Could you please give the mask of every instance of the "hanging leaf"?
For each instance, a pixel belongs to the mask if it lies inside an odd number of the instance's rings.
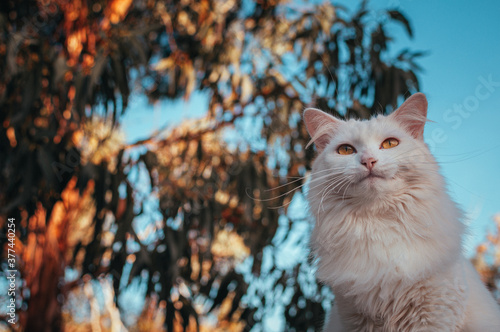
[[[408,20],[400,11],[396,10],[389,10],[387,12],[391,19],[398,21],[402,24],[403,24],[410,38],[411,37],[412,39],[413,35],[413,34],[411,26]]]

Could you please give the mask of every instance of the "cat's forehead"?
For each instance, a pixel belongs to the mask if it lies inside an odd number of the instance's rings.
[[[387,117],[383,116],[379,116],[366,120],[354,120],[352,119],[345,122],[338,128],[338,135],[340,139],[346,140],[365,141],[371,139],[376,139],[387,138],[387,136],[402,134],[401,128]]]

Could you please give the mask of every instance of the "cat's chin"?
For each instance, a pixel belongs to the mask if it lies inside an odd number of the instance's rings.
[[[369,188],[376,189],[381,186],[385,186],[390,180],[390,179],[382,175],[374,173],[370,173],[362,178],[358,181],[358,185]]]

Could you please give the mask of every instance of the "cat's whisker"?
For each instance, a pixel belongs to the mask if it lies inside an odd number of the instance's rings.
[[[330,188],[333,186],[335,186],[344,181],[345,181],[345,178],[343,177],[338,177],[340,178],[335,178],[324,188],[318,193],[313,197],[317,197],[325,192]],[[313,187],[309,188],[309,190],[318,188],[319,187],[323,185],[323,183],[318,183],[320,184],[317,184]]]
[[[274,206],[266,207],[269,209],[274,210],[284,208],[291,204],[291,202],[292,200],[289,201],[279,206]]]
[[[332,188],[331,192],[339,193],[341,189],[344,185],[344,183],[340,184],[339,182],[339,184]],[[346,182],[348,182],[352,180],[352,176],[348,176],[345,178]],[[335,192],[335,189],[340,185],[342,187],[338,188]]]
[[[336,187],[343,183],[343,182],[348,181],[348,178],[344,178],[334,182],[336,181],[332,181],[332,183],[325,187],[320,193],[323,193],[321,198],[320,205],[320,206],[323,212],[324,211],[323,206],[323,204],[324,198],[334,191]],[[333,188],[330,187],[334,186],[333,187]]]
[[[267,192],[272,191],[277,189],[282,188],[305,179],[308,177],[306,176],[302,177],[296,177],[298,178],[294,180],[286,183],[285,184],[274,187],[273,187],[269,189],[264,190],[264,192]]]
[[[339,178],[341,179],[336,179],[329,184],[318,193],[314,196],[317,197],[327,190],[330,186],[333,186],[345,180],[344,178]],[[321,183],[309,189],[314,189],[323,185],[323,183]]]
[[[336,193],[340,193],[342,189],[342,187],[343,189],[345,185],[346,187],[346,191],[347,189],[350,185],[351,184],[353,183],[352,178],[348,178],[348,181],[340,186],[336,192]],[[345,191],[344,189],[344,193],[345,195]],[[342,200],[344,200],[343,198]]]
[[[344,181],[342,181],[328,191],[329,192],[324,194],[326,194],[326,196],[328,196],[335,192],[335,193],[339,193],[341,188],[346,184],[350,182],[350,178],[345,178]],[[320,204],[322,207],[323,201],[324,196],[325,198],[325,195],[324,195]],[[340,185],[341,186],[338,190],[334,190]],[[324,212],[324,209],[323,210]]]
[[[255,201],[262,202],[269,202],[288,195],[293,192],[313,182],[323,180],[333,175],[331,174],[325,174],[323,175],[312,179],[308,182],[306,182],[280,195],[273,197],[265,199],[260,199],[250,196],[249,192],[250,188],[247,188],[246,193],[248,197]],[[291,199],[289,202],[277,207],[268,207],[271,208],[278,208],[286,206],[291,203]],[[322,183],[320,183],[311,188],[314,189],[322,185]],[[287,185],[283,185],[276,188],[282,187]]]
[[[443,164],[453,163],[462,162],[471,159],[475,158],[485,153],[486,152],[478,152],[478,153],[471,155],[468,156],[464,158],[447,161],[441,161],[438,163]]]
[[[499,144],[488,149],[485,149],[481,151],[475,152],[469,152],[454,154],[450,154],[446,155],[434,154],[438,157],[448,156],[446,157],[459,156],[465,156],[464,158],[460,158],[449,160],[443,160],[439,161],[439,164],[448,164],[466,161],[467,160],[472,159],[489,152],[493,150],[498,149],[500,146]],[[399,161],[403,159],[402,157],[408,153],[415,152],[413,151],[406,151],[395,158],[396,161]],[[424,153],[411,155],[410,158],[413,157],[428,156],[428,151],[422,152]],[[429,162],[420,161],[417,163],[434,164],[434,162],[428,161]]]
[[[311,172],[310,174],[300,177],[289,177],[291,178],[295,178],[294,180],[278,186],[268,189],[264,190],[264,192],[268,192],[277,189],[288,186],[289,185],[312,176],[320,173],[336,171],[337,170],[344,170],[348,167],[332,167],[332,168],[321,170],[315,172]]]
[[[262,201],[260,202],[274,200],[280,197],[287,195],[296,190],[301,188],[308,184],[310,184],[311,183],[307,182],[289,191],[289,192],[280,195],[275,197],[263,200],[256,199],[249,196],[252,199],[256,201]],[[288,202],[283,204],[279,206],[271,207],[267,207],[270,209],[277,209],[285,207],[289,205],[292,201],[293,200],[289,200]],[[329,173],[328,175],[324,175],[318,178],[313,179],[312,178],[310,182],[315,182],[313,181],[321,180],[326,177],[331,176]],[[320,186],[324,183],[320,183],[309,189],[315,189]],[[341,180],[343,179],[338,179]],[[247,194],[248,196],[248,191]]]
[[[323,183],[318,183],[320,184],[315,184],[315,186],[308,188],[308,190],[312,190],[317,188],[323,186]],[[322,189],[320,192],[315,195],[315,197],[319,196],[325,189]],[[340,179],[332,181],[333,183],[337,183],[337,181],[342,181],[342,179]],[[329,183],[328,187],[330,185]]]
[[[402,159],[402,157],[408,157],[408,154],[419,152],[421,151],[415,150],[409,150],[398,154],[394,157],[395,160]],[[415,154],[410,156],[423,156],[428,154],[425,152],[424,152],[420,154]]]
[[[462,153],[448,154],[441,154],[433,153],[434,156],[440,157],[459,156],[463,155],[468,156],[474,153],[484,154],[496,149],[498,149],[500,148],[500,144],[498,144],[496,145],[486,149],[483,149],[479,151],[467,151]],[[440,148],[438,147],[433,147],[436,148]]]
[[[273,197],[265,199],[260,199],[250,196],[249,192],[250,188],[246,188],[246,196],[255,201],[262,202],[267,202],[272,201],[278,198],[283,197],[297,190],[306,185],[306,183],[303,184],[298,186],[280,195]]]
[[[324,212],[323,203],[324,199],[332,193],[336,191],[334,190],[339,186],[341,186],[341,188],[347,183],[351,180],[352,176],[348,176],[334,181],[324,188],[321,192],[316,195],[316,197],[322,194],[320,203],[318,209],[322,208],[320,209]],[[336,192],[338,193],[340,191],[340,187]]]
[[[352,180],[347,186],[344,191],[342,198],[342,200],[345,200],[345,195],[349,187],[353,182]]]
[[[482,196],[468,189],[449,177],[445,176],[443,176],[446,180],[447,182],[451,182],[455,184],[457,186],[466,191],[470,194],[482,200],[489,201],[487,202],[492,202],[496,203],[496,201],[486,196]]]

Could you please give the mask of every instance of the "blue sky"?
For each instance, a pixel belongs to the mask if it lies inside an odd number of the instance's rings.
[[[425,69],[419,76],[421,83],[421,91],[427,95],[429,102],[429,119],[435,121],[426,126],[425,138],[442,167],[442,173],[447,179],[451,195],[465,211],[469,221],[470,236],[466,238],[465,249],[469,255],[473,253],[475,246],[485,238],[486,229],[494,229],[493,216],[500,211],[500,2],[492,0],[479,2],[460,0],[456,1],[406,0],[371,0],[369,7],[376,10],[397,8],[407,15],[413,28],[414,38],[409,40],[400,24],[390,25],[390,33],[395,39],[391,50],[397,51],[407,47],[416,50],[422,50],[430,52],[418,62]],[[203,115],[208,101],[207,95],[195,92],[189,101],[163,101],[154,106],[148,105],[145,97],[134,95],[123,122],[128,143],[144,138],[167,123],[174,125],[185,119]],[[341,0],[341,4],[353,9],[357,8],[359,1]],[[173,112],[172,107],[179,111]]]

